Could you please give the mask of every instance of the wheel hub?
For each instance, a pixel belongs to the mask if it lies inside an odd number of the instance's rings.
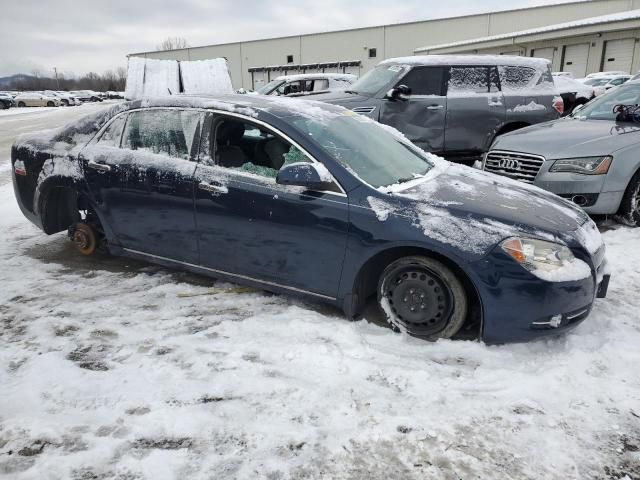
[[[97,239],[96,234],[92,227],[84,223],[78,223],[73,228],[71,236],[71,239],[78,251],[84,255],[90,255],[94,253],[97,247]]]
[[[412,268],[397,272],[385,286],[385,295],[396,318],[395,320],[412,333],[427,335],[438,331],[445,327],[452,311],[451,293],[437,275],[425,269],[419,268]]]

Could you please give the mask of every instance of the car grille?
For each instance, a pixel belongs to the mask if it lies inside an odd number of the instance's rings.
[[[367,114],[371,114],[374,111],[376,107],[374,106],[368,106],[366,107],[356,107],[351,110],[355,112],[355,113],[369,115]]]
[[[533,183],[545,159],[544,157],[540,156],[515,152],[501,151],[495,150],[487,153],[484,165],[484,170],[500,175],[506,176],[515,179],[528,183]]]

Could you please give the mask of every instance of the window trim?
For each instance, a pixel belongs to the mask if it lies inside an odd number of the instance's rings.
[[[217,115],[235,117],[243,120],[249,123],[254,123],[270,131],[293,145],[308,157],[311,161],[324,166],[322,162],[319,161],[297,142],[286,134],[267,123],[258,119],[234,112],[212,108],[194,107],[175,107],[170,106],[164,107],[160,106],[156,107],[140,107],[121,112],[116,115],[103,125],[94,137],[88,142],[86,146],[93,145],[97,142],[109,125],[118,117],[122,115],[128,115],[133,112],[138,111],[163,110],[178,110],[197,111],[205,113],[213,113]],[[321,190],[312,190],[313,192],[330,194],[342,197],[347,197],[346,191],[334,175],[330,173],[334,182],[338,187],[340,192]],[[220,166],[216,162],[215,166],[238,174],[247,178],[253,178],[253,174]],[[201,165],[201,152],[200,148],[198,154],[194,159],[188,161]],[[204,121],[201,130],[207,124]],[[124,131],[124,127],[121,136],[121,144]],[[199,138],[202,140],[202,130]],[[278,185],[274,180],[274,185]]]
[[[238,118],[250,124],[255,124],[269,131],[275,135],[285,140],[297,148],[310,159],[312,163],[325,165],[319,161],[297,142],[283,132],[277,129],[263,121],[234,112],[214,109],[207,109],[206,111],[223,117],[226,116]],[[232,172],[246,178],[253,178],[257,175],[248,172],[219,165],[215,159],[215,152],[210,152],[214,154],[214,166],[223,169],[228,172]],[[318,193],[326,193],[343,197],[347,197],[346,191],[340,183],[330,171],[333,182],[339,187],[340,192],[325,190],[309,190]],[[273,185],[278,185],[275,179],[257,176],[261,178],[265,178],[268,181],[273,180]],[[201,163],[199,158],[198,163]]]
[[[414,94],[413,91],[411,96],[420,97],[446,97],[448,86],[449,69],[445,66],[435,65],[415,65],[408,69],[406,73],[395,82],[394,87],[395,88],[400,85],[403,84],[403,80],[413,71],[419,69],[441,69],[442,73],[440,84],[440,94]]]
[[[140,107],[120,112],[111,118],[108,122],[103,125],[89,142],[84,147],[91,146],[98,144],[106,131],[117,118],[122,116],[126,116],[124,124],[121,132],[119,142],[117,146],[109,146],[112,148],[116,148],[121,150],[136,151],[122,147],[122,142],[124,134],[132,113],[140,111],[163,110],[175,110],[184,111],[201,112],[206,114],[209,110],[204,108],[176,107],[166,106],[168,107]],[[188,159],[181,159],[194,163],[198,163],[199,153],[199,147],[197,152],[191,152]],[[200,127],[199,137],[201,137],[203,125],[202,123]],[[178,157],[174,157],[168,156],[171,158],[180,158]],[[198,140],[198,146],[200,143]]]

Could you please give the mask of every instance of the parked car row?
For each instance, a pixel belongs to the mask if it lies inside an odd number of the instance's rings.
[[[63,91],[46,90],[42,91],[12,92],[0,92],[0,108],[23,107],[47,107],[70,106],[80,105],[84,102],[101,102],[105,99],[123,98],[122,92],[97,92],[89,90],[69,91],[71,92]]]

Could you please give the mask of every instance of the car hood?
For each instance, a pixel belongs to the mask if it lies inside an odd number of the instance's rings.
[[[413,225],[423,229],[425,236],[441,243],[448,244],[473,257],[482,256],[503,239],[513,236],[522,236],[563,243],[573,247],[582,246],[586,248],[579,235],[579,231],[589,220],[587,215],[575,205],[539,188],[499,176],[460,165],[450,164],[437,173],[407,189],[396,191],[388,191],[387,202],[390,206],[381,208],[383,212],[394,212],[411,218]],[[381,206],[369,200],[370,207],[378,214]]]
[[[491,148],[540,155],[548,159],[554,159],[606,155],[640,142],[640,125],[603,120],[581,120],[569,118],[536,125],[503,135],[497,138]]]

